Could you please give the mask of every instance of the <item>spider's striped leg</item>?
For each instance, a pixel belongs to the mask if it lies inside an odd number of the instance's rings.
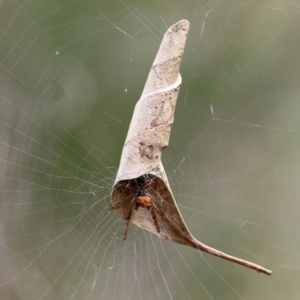
[[[127,198],[122,201],[114,205],[111,204],[109,208],[111,210],[120,208],[123,204],[124,203],[127,201]]]
[[[150,209],[153,220],[158,233],[160,232],[160,229],[157,218],[155,211],[155,207],[153,206],[152,205]]]
[[[129,219],[126,219],[125,228],[123,236],[123,240],[125,241],[127,237],[127,234],[130,221],[130,217]]]
[[[123,240],[125,241],[127,237],[128,228],[129,226],[132,213],[132,209],[133,205],[135,202],[134,200],[136,199],[134,197],[129,207],[128,214],[126,218],[125,219],[126,223],[125,224],[125,228],[123,236]]]

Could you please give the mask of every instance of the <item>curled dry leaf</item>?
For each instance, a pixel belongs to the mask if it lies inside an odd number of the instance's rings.
[[[183,244],[240,264],[269,275],[271,271],[252,263],[226,254],[220,251],[207,246],[195,239],[189,231],[180,213],[169,185],[168,180],[161,161],[161,152],[168,145],[177,97],[181,83],[181,78],[179,71],[182,56],[189,28],[189,21],[182,20],[169,28],[164,37],[147,79],[142,95],[136,105],[126,140],[123,149],[120,164],[115,183],[113,187],[111,209],[116,210],[125,221],[124,241],[126,238],[129,224],[133,224],[142,229],[147,231],[160,238]]]

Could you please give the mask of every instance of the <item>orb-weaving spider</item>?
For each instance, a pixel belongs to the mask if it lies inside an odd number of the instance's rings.
[[[124,200],[111,207],[111,209],[117,209],[123,205],[127,201],[131,202],[128,204],[127,216],[125,213],[125,222],[126,220],[125,228],[123,236],[123,240],[126,240],[129,225],[132,214],[133,206],[136,210],[140,207],[150,210],[153,221],[155,226],[158,233],[160,232],[160,228],[158,222],[156,212],[157,211],[161,212],[161,209],[156,205],[154,200],[148,192],[149,188],[153,189],[155,188],[154,177],[153,175],[149,175],[147,174],[134,179],[122,183],[125,184],[126,188],[133,188],[134,191],[136,191],[134,196],[130,199],[127,198]]]

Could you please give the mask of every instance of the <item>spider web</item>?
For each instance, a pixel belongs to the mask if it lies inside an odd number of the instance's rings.
[[[300,120],[299,116],[300,46],[300,7],[297,1],[176,1],[75,1],[3,0],[0,5],[0,94],[1,104],[0,133],[0,206],[0,299],[264,299],[299,299],[300,195]],[[169,146],[163,155],[163,160],[176,201],[190,231],[200,241],[225,252],[260,264],[274,272],[269,277],[187,247],[161,240],[130,225],[126,243],[122,239],[125,222],[108,209],[111,189],[117,170],[122,148],[135,104],[139,97],[163,35],[167,28],[184,17],[192,23],[181,68],[183,80]]]

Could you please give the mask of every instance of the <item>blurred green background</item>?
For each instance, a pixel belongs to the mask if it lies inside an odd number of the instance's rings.
[[[1,240],[0,269],[0,299],[281,299],[299,299],[300,205],[299,201],[300,123],[299,113],[300,69],[299,4],[295,1],[150,1],[37,1],[5,0],[0,3],[0,101],[0,176],[0,236]],[[183,82],[178,101],[169,147],[164,151],[163,160],[179,208],[191,232],[201,241],[230,254],[258,263],[273,271],[273,276],[269,277],[186,247],[162,241],[131,226],[127,242],[123,242],[124,221],[108,209],[110,194],[118,166],[122,148],[135,104],[139,98],[163,35],[168,27],[183,18],[189,19],[191,26],[181,68]]]

